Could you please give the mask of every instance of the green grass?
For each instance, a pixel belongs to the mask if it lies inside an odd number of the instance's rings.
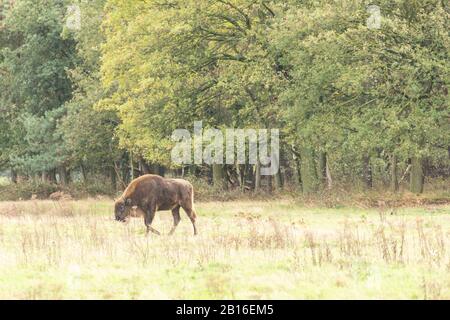
[[[0,298],[7,299],[264,299],[450,299],[450,206],[433,206],[396,209],[322,208],[306,207],[287,200],[267,202],[259,201],[197,203],[199,236],[192,236],[192,226],[185,215],[174,236],[146,236],[142,219],[136,218],[123,225],[112,220],[112,200],[84,200],[64,202],[38,201],[0,203]],[[171,229],[172,219],[170,212],[159,212],[153,226],[165,234]]]

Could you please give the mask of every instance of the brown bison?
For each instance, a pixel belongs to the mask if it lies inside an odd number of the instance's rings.
[[[188,181],[181,179],[168,179],[155,175],[144,175],[132,181],[121,196],[115,203],[115,218],[119,221],[125,222],[130,215],[133,206],[144,213],[144,219],[147,230],[147,234],[151,231],[159,235],[161,233],[151,227],[156,211],[167,210],[171,210],[173,215],[174,223],[170,233],[173,234],[181,219],[180,214],[180,207],[184,209],[193,224],[194,231],[194,235],[197,235],[196,223],[196,213],[193,206],[193,187]]]

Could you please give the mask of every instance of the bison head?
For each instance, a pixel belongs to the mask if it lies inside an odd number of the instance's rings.
[[[115,202],[115,219],[118,221],[125,222],[130,214],[130,212],[132,207],[132,203],[131,199],[127,199],[125,200],[121,198]]]

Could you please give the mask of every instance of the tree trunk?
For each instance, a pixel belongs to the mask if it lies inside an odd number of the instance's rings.
[[[159,165],[155,165],[155,174],[159,175],[163,177],[165,176],[165,169],[164,167]]]
[[[87,175],[85,166],[82,163],[80,166],[81,175],[82,173],[83,184],[87,184]]]
[[[295,180],[301,191],[302,189],[303,191],[303,185],[301,173],[301,159],[297,158],[299,157],[294,156],[295,166]]]
[[[390,185],[392,193],[393,192],[398,192],[399,188],[398,178],[397,167],[397,157],[394,155],[392,155],[391,158],[391,181]]]
[[[141,169],[142,174],[150,174],[151,172],[149,165],[147,164],[145,160],[141,159],[139,161],[140,167],[140,171]]]
[[[318,157],[318,176],[321,184],[324,185],[326,184],[327,180],[327,160],[326,153],[321,151]]]
[[[189,175],[193,176],[197,176],[197,166],[194,164],[188,166],[189,170]]]
[[[171,177],[174,178],[178,177],[178,171],[177,169],[173,169],[173,168],[169,170],[170,172]]]
[[[225,189],[226,189],[226,182],[225,178],[224,169],[223,165],[219,164],[214,164],[212,165],[213,177],[213,185],[218,188]]]
[[[244,177],[244,188],[245,190],[248,186],[248,189],[254,189],[255,176],[254,173],[254,166],[250,164],[246,164],[245,166]]]
[[[61,166],[59,169],[60,182],[63,186],[68,185],[69,181],[69,174],[65,166]]]
[[[410,186],[410,190],[414,193],[419,194],[423,192],[424,184],[423,162],[422,158],[416,157],[412,157],[411,160]]]
[[[17,172],[13,169],[11,169],[11,182],[15,184],[17,184]]]
[[[281,159],[278,159],[275,158],[271,161],[276,161],[278,160],[278,163],[275,162],[273,165],[276,167],[278,167],[278,170],[276,174],[270,177],[269,177],[271,181],[273,187],[277,190],[281,189],[283,184],[282,183],[281,169],[282,170],[280,163],[281,163]],[[269,189],[272,190],[272,187]]]
[[[122,180],[124,183],[125,187],[128,185],[131,180],[130,177],[130,171],[128,165],[128,160],[126,160],[122,162],[120,166],[121,166],[122,176]]]
[[[293,184],[292,179],[294,174],[293,173],[293,168],[290,167],[290,163],[288,161],[286,164],[286,168],[285,166],[283,171],[282,169],[281,175],[282,183],[283,187],[287,186],[291,186]]]
[[[50,182],[55,184],[57,183],[56,174],[56,169],[53,169],[48,172],[48,177]]]
[[[367,155],[363,157],[363,181],[366,188],[371,189],[373,186],[373,181],[372,170],[370,162],[370,156]]]
[[[132,182],[135,178],[135,171],[133,157],[132,153],[130,151],[129,163],[130,161],[130,174],[131,180]]]
[[[48,176],[48,175],[47,171],[42,171],[41,176],[42,183],[43,181],[44,183],[49,181]]]
[[[237,163],[236,168],[238,179],[240,191],[243,192],[245,188],[245,165],[239,164],[238,165]]]
[[[109,172],[111,183],[112,187],[114,191],[117,191],[117,180],[116,171],[114,167],[115,166],[111,166]]]
[[[273,177],[273,185],[276,190],[278,190],[282,188],[282,180],[280,171],[278,171]]]
[[[332,177],[329,164],[328,158],[327,156],[326,161],[325,173],[326,175],[327,189],[331,190],[333,185]]]
[[[303,147],[301,150],[301,168],[302,186],[304,194],[310,194],[316,192],[318,188],[319,183],[317,175],[316,166],[314,158],[314,154],[313,150],[309,148]]]
[[[261,166],[258,159],[256,166],[255,164],[255,184],[254,188],[255,192],[259,192],[261,188]]]

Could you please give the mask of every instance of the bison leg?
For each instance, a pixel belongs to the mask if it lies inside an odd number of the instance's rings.
[[[194,231],[194,235],[197,235],[196,220],[196,213],[194,209],[190,206],[186,206],[186,207],[183,206],[184,211],[185,211],[192,223]]]
[[[173,234],[181,219],[180,214],[180,206],[178,206],[173,209],[172,208],[172,213],[174,221],[174,223],[172,228],[169,234],[169,235],[173,235]]]
[[[147,228],[147,230],[146,234],[148,235],[150,231],[158,235],[160,235],[160,232],[151,227],[151,225],[154,219],[156,213],[156,209],[155,207],[151,207],[153,208],[147,210],[145,217],[145,224]]]

